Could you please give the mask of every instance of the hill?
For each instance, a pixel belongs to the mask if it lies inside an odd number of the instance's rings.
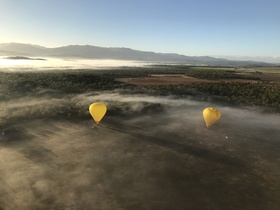
[[[37,57],[39,56],[65,58],[99,59],[129,60],[134,60],[146,62],[159,62],[175,64],[203,65],[226,66],[269,66],[276,65],[268,63],[253,61],[242,61],[230,60],[219,58],[212,57],[208,56],[190,56],[182,55],[174,53],[158,53],[147,51],[141,51],[128,48],[111,48],[100,47],[89,45],[73,45],[65,46],[54,48],[47,48],[42,46],[36,45],[17,43],[4,43],[0,45],[0,55],[17,56],[33,56]]]

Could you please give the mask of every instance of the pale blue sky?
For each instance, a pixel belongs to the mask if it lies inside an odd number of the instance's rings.
[[[55,47],[73,44],[87,44],[104,47],[126,47],[141,50],[168,53],[176,53],[188,55],[206,55],[251,56],[280,56],[280,0],[275,0],[0,0],[0,43],[15,42],[36,44],[48,47]]]

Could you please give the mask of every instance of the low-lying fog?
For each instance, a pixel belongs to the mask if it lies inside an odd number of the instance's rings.
[[[67,59],[49,58],[37,57],[39,58],[27,57],[21,59],[14,57],[9,58],[8,56],[0,56],[0,70],[14,70],[12,71],[21,70],[50,70],[57,69],[61,70],[78,69],[85,69],[96,68],[94,69],[110,67],[129,66],[138,66],[151,65],[152,63],[143,62],[139,61],[119,60],[93,59]]]
[[[66,98],[51,99],[47,96],[16,99],[6,102],[1,102],[0,171],[0,209],[145,209],[253,209],[277,209],[280,205],[280,139],[280,119],[278,114],[268,114],[188,100],[180,98],[124,94],[117,91],[109,92],[87,93]],[[96,126],[88,112],[88,106],[94,101],[103,101],[109,109],[100,125]],[[208,106],[214,106],[222,112],[222,118],[208,130],[205,126],[201,111]],[[86,116],[76,120],[69,116],[59,119],[45,119],[46,114],[60,111],[70,106],[78,108]]]

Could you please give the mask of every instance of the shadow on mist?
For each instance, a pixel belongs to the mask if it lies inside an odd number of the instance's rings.
[[[201,158],[209,160],[217,163],[224,164],[244,169],[248,169],[248,165],[245,163],[241,161],[222,154],[205,149],[183,144],[167,139],[158,137],[154,135],[153,136],[147,135],[142,131],[141,132],[135,131],[134,127],[128,128],[130,127],[126,125],[127,129],[119,128],[115,125],[102,125],[104,124],[100,125],[99,126],[103,127],[130,135],[131,136],[146,142],[164,147],[181,153],[185,153],[191,155]]]

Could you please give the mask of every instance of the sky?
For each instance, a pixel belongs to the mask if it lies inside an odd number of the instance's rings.
[[[105,47],[125,47],[139,50],[166,53],[177,53],[192,56],[248,56],[271,57],[280,57],[280,10],[280,0],[58,0],[0,0],[0,43],[14,42],[35,44],[47,47],[56,47],[68,45],[91,45]]]

